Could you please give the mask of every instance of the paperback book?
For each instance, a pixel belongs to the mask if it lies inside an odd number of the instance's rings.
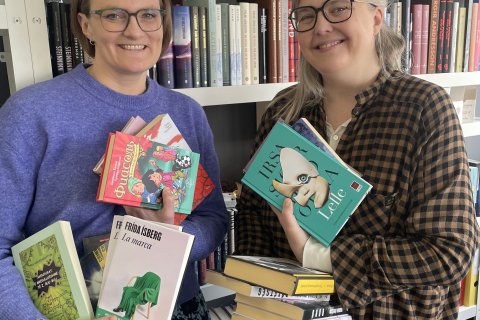
[[[15,265],[18,269],[24,280],[28,292],[38,310],[48,319],[69,320],[79,319],[84,320],[89,320],[93,318],[93,311],[83,276],[71,229],[70,223],[66,221],[57,221],[15,245],[11,249]]]
[[[144,220],[131,216],[116,216],[112,227],[112,231],[100,295],[96,312],[97,317],[113,315],[120,319],[170,319],[172,315],[193,242],[194,236],[158,223]]]
[[[121,132],[117,132],[109,135],[103,172],[101,176],[97,193],[97,200],[99,201],[131,206],[159,209],[161,205],[158,200],[164,187],[168,187],[174,195],[174,208],[176,212],[187,214],[191,213],[199,161],[199,154],[183,149],[171,147],[163,144],[157,143],[141,137],[133,136]]]
[[[95,310],[97,305],[103,277],[108,249],[108,240],[96,248],[91,251],[80,259],[80,263],[93,310]]]
[[[289,296],[300,295],[318,295],[331,294],[335,292],[333,275],[316,270],[303,267],[297,262],[293,260],[281,258],[256,256],[246,256],[232,255],[227,257],[224,273],[228,276],[234,278],[277,291]]]
[[[272,205],[278,209],[282,209],[284,199],[289,198],[293,201],[294,214],[300,226],[313,237],[325,246],[330,244],[372,187],[368,182],[320,148],[299,133],[283,122],[279,121],[274,126],[245,168],[245,173],[241,181]]]

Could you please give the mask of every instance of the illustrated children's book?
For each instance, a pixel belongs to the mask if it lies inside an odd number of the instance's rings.
[[[128,135],[120,132],[109,134],[104,167],[97,193],[97,200],[100,201],[124,205],[159,209],[161,205],[158,200],[164,187],[168,187],[174,195],[174,208],[176,212],[189,214],[191,212],[199,161],[199,154],[183,149],[175,148],[140,137]]]
[[[96,312],[97,317],[113,315],[120,319],[170,319],[172,315],[193,242],[194,236],[171,228],[161,224],[144,220],[131,216],[116,216],[112,228],[111,238],[107,255],[107,264],[104,271],[103,282]]]
[[[155,142],[165,144],[172,147],[188,150],[192,150],[191,149],[171,117],[167,114],[161,114],[154,118],[151,122],[138,132],[137,136],[141,136]],[[215,187],[213,182],[201,164],[199,164],[198,169],[192,208],[193,209],[205,198],[210,194]],[[187,215],[177,213],[175,216],[175,224],[179,224]]]
[[[132,116],[122,129],[121,132],[132,135],[136,135],[147,123],[139,116]],[[99,160],[93,169],[94,172],[100,175],[102,173],[105,157],[105,153]]]
[[[277,291],[290,296],[299,295],[315,295],[330,294],[335,292],[333,275],[327,273],[303,267],[297,262],[293,260],[281,258],[256,256],[245,256],[231,255],[227,257],[224,273],[226,276],[234,278]]]
[[[89,320],[93,318],[93,311],[83,276],[70,225],[68,221],[58,221],[34,234],[11,248],[14,261],[24,280],[28,291],[37,309],[49,319],[67,320],[80,319]]]
[[[330,244],[372,187],[369,183],[334,159],[324,151],[283,122],[278,121],[254,155],[249,164],[241,181],[248,186],[276,208],[281,210],[285,198],[291,198],[293,202],[294,214],[300,226],[313,237],[326,246]]]

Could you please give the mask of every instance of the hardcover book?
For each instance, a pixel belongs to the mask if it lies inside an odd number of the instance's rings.
[[[100,179],[97,195],[97,201],[155,209],[159,209],[161,205],[158,200],[164,187],[168,187],[174,195],[174,208],[176,212],[187,214],[191,213],[199,161],[199,154],[184,149],[176,148],[154,142],[142,137],[133,136],[120,132],[109,134],[107,145],[104,169]]]
[[[206,274],[205,281],[208,283],[223,287],[242,295],[254,298],[266,298],[277,299],[281,298],[288,299],[296,299],[300,298],[303,300],[328,301],[332,299],[337,299],[335,294],[322,294],[318,295],[296,296],[290,296],[281,292],[240,280],[228,276],[220,272],[210,270],[206,270]]]
[[[190,14],[189,7],[176,5],[172,7],[172,32],[173,46],[175,78],[175,88],[193,88],[192,73],[192,54],[191,43],[192,39],[191,35],[190,18]]]
[[[12,254],[15,264],[23,278],[27,289],[37,309],[49,319],[67,320],[80,319],[88,320],[93,318],[93,312],[92,308],[80,265],[71,229],[70,223],[66,221],[58,221],[34,234],[12,247]]]
[[[104,278],[96,312],[97,317],[113,315],[120,319],[130,319],[140,317],[154,319],[170,319],[172,315],[193,242],[194,236],[165,226],[161,224],[129,216],[117,217],[116,221],[112,227],[112,236],[114,240],[110,240],[106,267],[104,271]]]
[[[326,246],[330,244],[370,190],[372,186],[358,175],[335,160],[328,154],[286,124],[278,121],[256,152],[246,168],[245,173],[241,181],[280,211],[286,197],[292,198],[294,214],[300,226],[313,237]]]
[[[290,296],[297,295],[317,295],[330,294],[335,292],[333,275],[327,273],[303,267],[297,262],[293,260],[281,258],[253,256],[244,256],[232,255],[227,257],[224,273],[228,276],[234,278],[277,291]]]

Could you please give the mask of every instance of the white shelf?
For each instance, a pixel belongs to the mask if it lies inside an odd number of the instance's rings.
[[[472,305],[474,306],[464,307],[466,306],[460,306],[459,311],[458,318],[456,319],[460,320],[464,320],[476,317],[476,305]]]
[[[6,30],[7,28],[7,23],[6,8],[4,4],[0,4],[0,30]]]
[[[474,122],[470,123],[463,123],[462,126],[463,132],[465,137],[467,137],[480,136],[480,119],[476,119]]]
[[[202,106],[235,104],[246,103],[253,103],[267,101],[271,101],[276,94],[283,89],[293,85],[294,83],[271,83],[269,84],[248,85],[240,86],[208,87],[185,89],[175,89],[175,91],[181,92],[193,98]]]
[[[445,88],[457,87],[472,86],[480,86],[480,70],[475,72],[457,73],[442,73],[430,74],[414,75],[417,77],[431,82],[441,86]]]

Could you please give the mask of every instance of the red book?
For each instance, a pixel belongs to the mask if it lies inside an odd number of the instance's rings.
[[[430,14],[430,27],[429,29],[430,31],[428,49],[428,58],[427,73],[436,73],[436,61],[438,36],[439,24],[439,18],[440,0],[431,0],[430,9],[431,9]]]
[[[420,66],[420,74],[427,74],[428,47],[429,25],[430,5],[426,4],[422,4],[422,24],[421,31],[422,29],[421,43]]]
[[[191,213],[199,161],[199,154],[184,149],[176,148],[154,142],[142,137],[134,136],[119,132],[109,134],[106,151],[105,162],[97,193],[97,201],[112,203],[122,205],[159,209],[162,206],[158,202],[162,189],[168,187],[174,195],[175,211],[187,214]]]

